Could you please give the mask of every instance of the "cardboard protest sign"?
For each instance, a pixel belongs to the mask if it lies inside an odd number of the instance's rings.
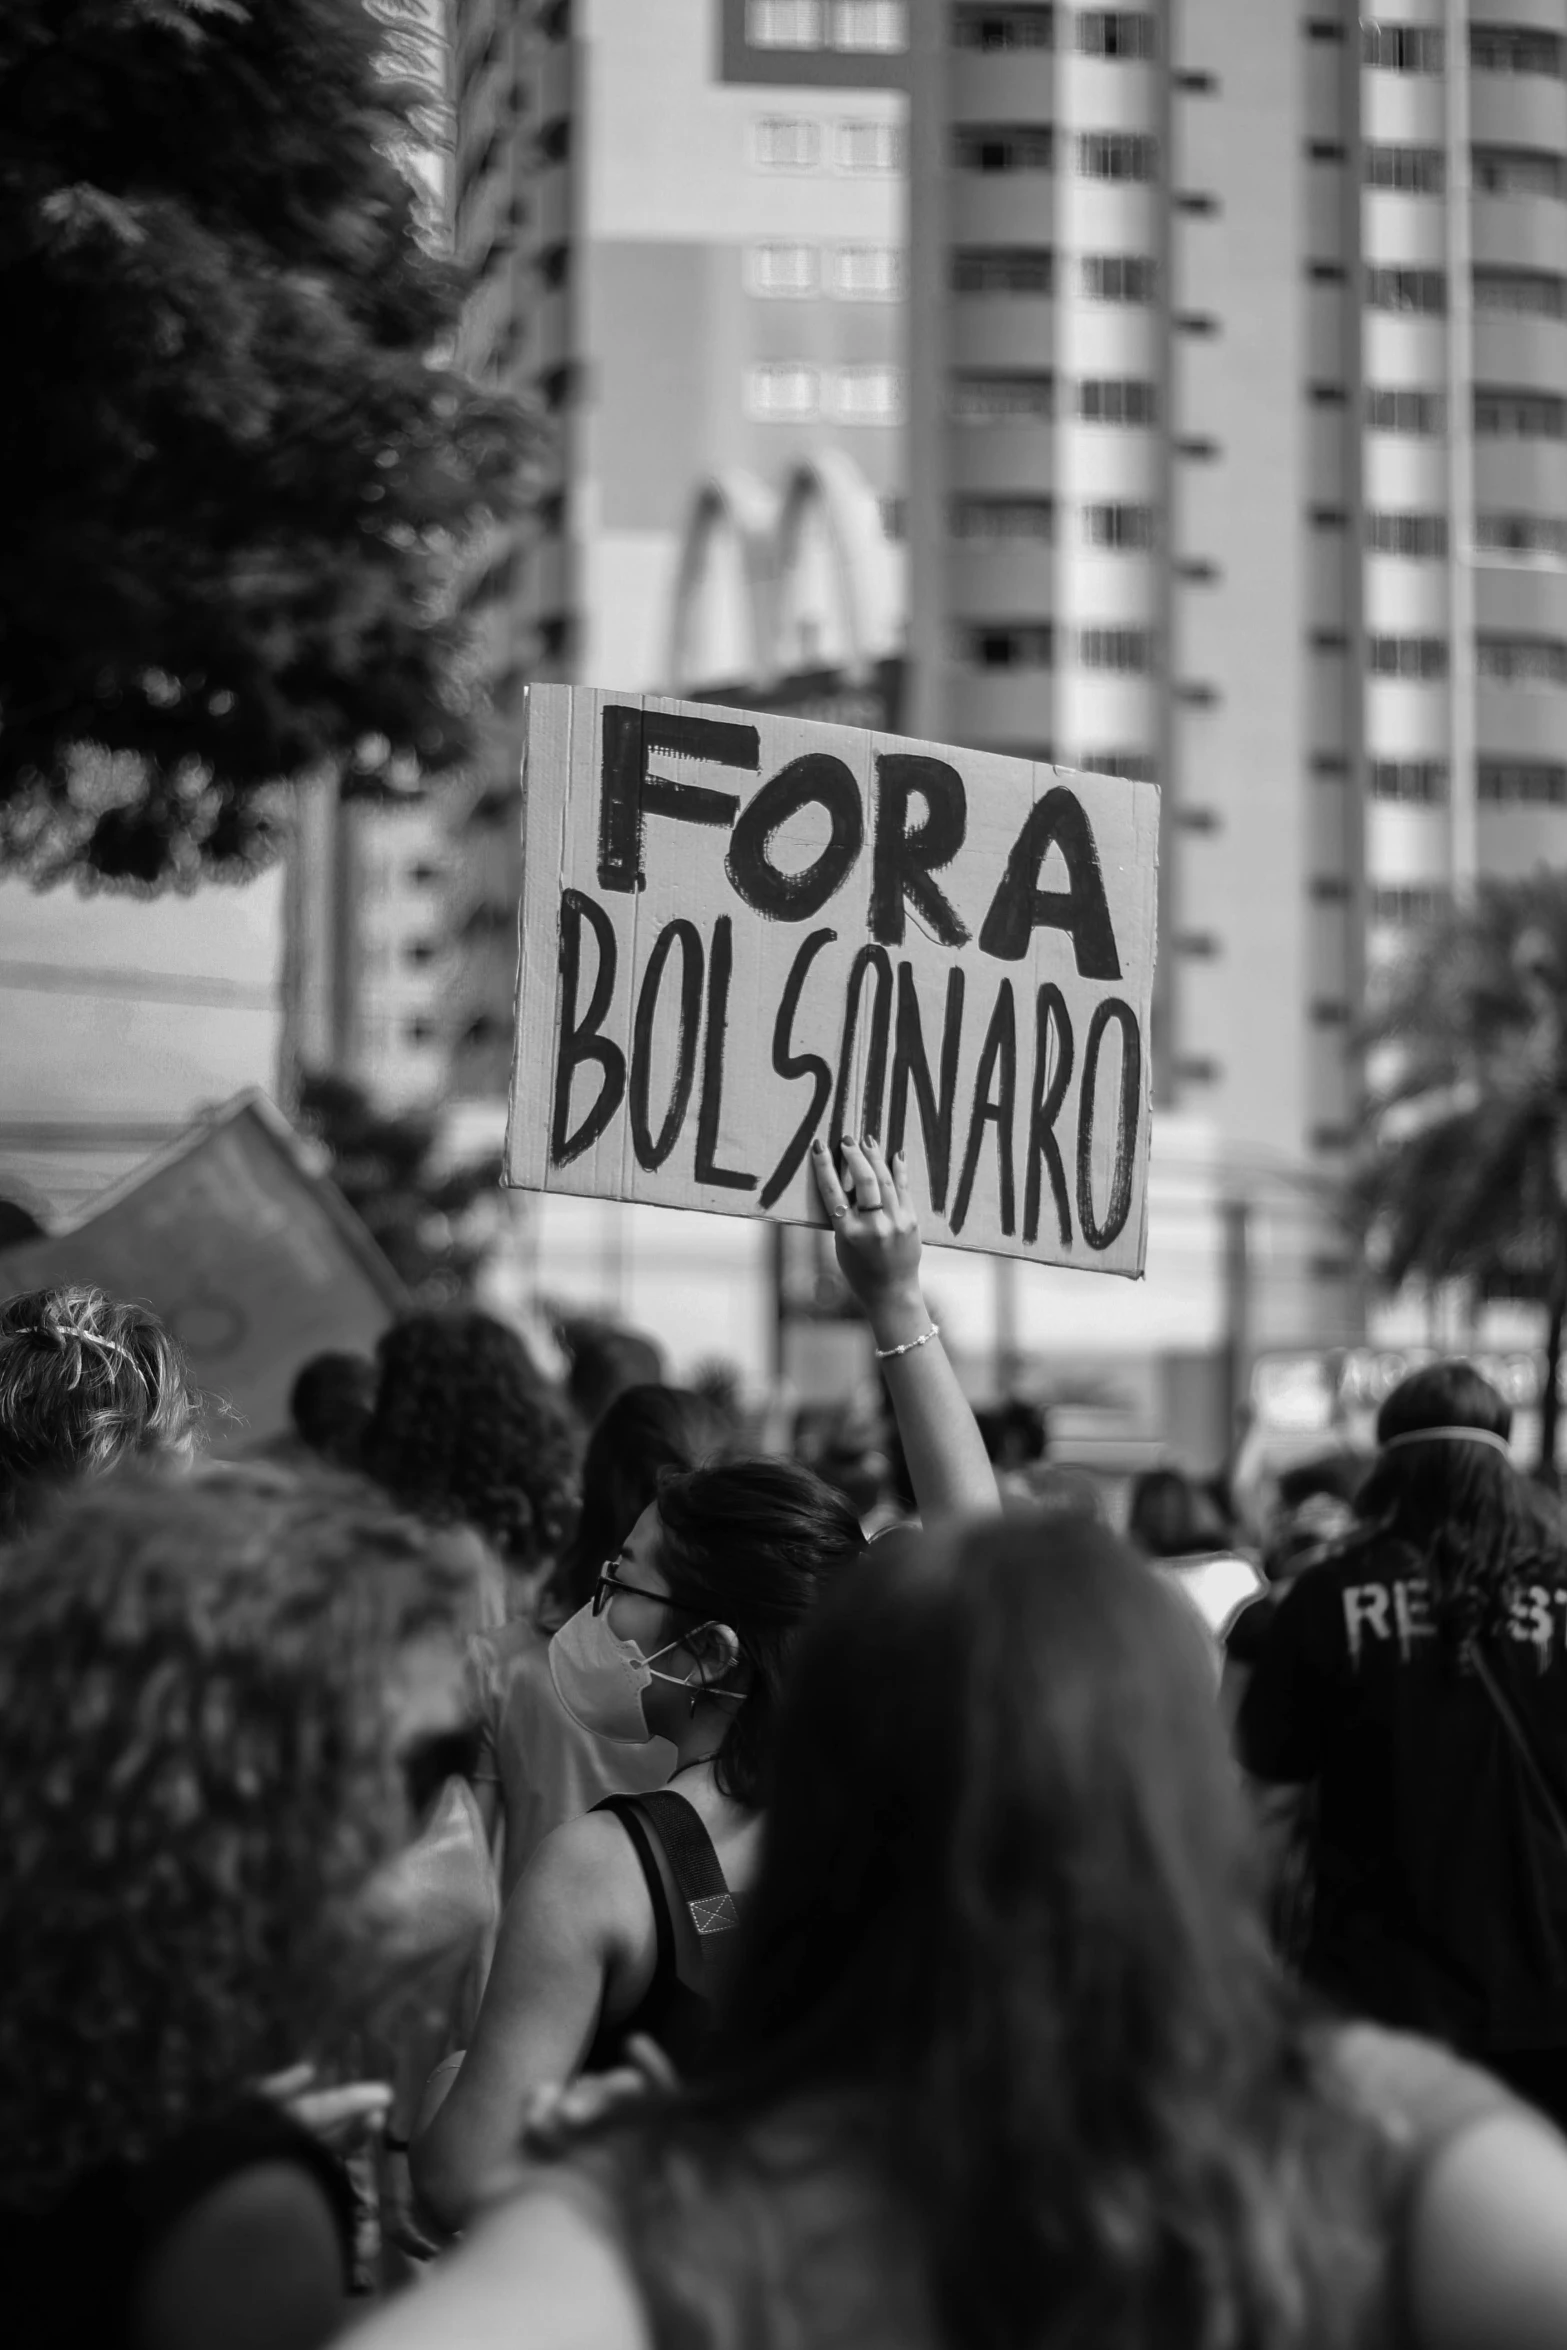
[[[284,1431],[291,1380],[307,1357],[328,1348],[368,1350],[407,1300],[400,1283],[342,1197],[304,1165],[293,1131],[264,1095],[244,1093],[97,1205],[77,1227],[0,1253],[0,1297],[56,1284],[90,1284],[153,1307],[179,1340],[200,1386],[229,1405],[237,1419],[214,1414],[209,1433],[215,1450],[251,1444]]]
[[[1152,785],[793,719],[699,709],[663,699],[542,685],[529,692],[518,1026],[506,1174],[515,1186],[822,1223],[808,1158],[812,1138],[870,1131],[907,1153],[925,1235],[934,1242],[1136,1275],[1143,1268],[1149,1116],[1149,1020],[1156,923],[1158,793]]]

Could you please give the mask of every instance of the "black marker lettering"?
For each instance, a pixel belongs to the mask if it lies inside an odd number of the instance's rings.
[[[1012,981],[1003,979],[982,1049],[976,1073],[970,1128],[950,1228],[954,1237],[961,1231],[969,1209],[985,1127],[993,1123],[996,1129],[1001,1231],[1010,1237],[1015,1229],[1015,1198],[1013,1166],[1016,1078],[1016,1032]],[[992,1099],[992,1086],[999,1074],[999,1087]]]
[[[566,1166],[579,1157],[599,1139],[620,1106],[626,1087],[625,1057],[618,1046],[599,1033],[614,992],[618,951],[613,926],[604,910],[583,893],[569,887],[562,892],[560,915],[560,1021],[549,1157],[553,1166]],[[597,1098],[575,1133],[569,1132],[572,1080],[577,1068],[591,1061],[603,1072]],[[593,930],[599,957],[587,1013],[577,1020],[583,922]]]
[[[952,1130],[965,992],[965,974],[960,966],[949,966],[941,1050],[939,1096],[932,1082],[912,965],[900,962],[887,1141],[888,1156],[895,1156],[904,1146],[909,1086],[912,1080],[917,1104],[931,1201],[936,1213],[944,1213],[950,1172]]]
[[[863,846],[864,824],[860,790],[851,771],[840,759],[815,752],[791,761],[757,791],[736,823],[725,867],[741,899],[767,919],[787,922],[802,921],[818,913],[844,882]],[[772,862],[771,836],[795,814],[813,803],[826,809],[830,822],[830,838],[812,864],[799,873],[786,873]]]
[[[881,1138],[891,1024],[893,982],[890,962],[885,950],[875,944],[860,947],[851,966],[846,989],[843,1030],[830,1133],[833,1149],[844,1133]],[[867,970],[874,974],[869,1046],[857,1122],[851,1129],[846,1123],[864,981]]]
[[[1130,1213],[1141,1094],[1141,1039],[1135,1015],[1123,1000],[1109,996],[1094,1009],[1086,1039],[1079,1106],[1077,1188],[1079,1223],[1090,1248],[1106,1251],[1121,1234]],[[1105,1031],[1112,1020],[1120,1027],[1122,1047],[1116,1146],[1109,1202],[1103,1227],[1096,1220],[1092,1182],[1093,1131],[1099,1056]]]
[[[799,947],[786,981],[773,1028],[772,1065],[776,1074],[789,1081],[809,1076],[813,1083],[812,1100],[778,1164],[759,1194],[759,1206],[769,1209],[790,1185],[803,1163],[832,1090],[832,1068],[825,1058],[815,1053],[796,1054],[792,1047],[792,1028],[809,968],[822,948],[838,936],[831,928],[825,928],[812,932]]]
[[[966,944],[969,932],[931,876],[952,861],[962,847],[966,829],[966,800],[962,778],[950,764],[922,755],[888,754],[876,758],[877,790],[870,924],[873,937],[887,945],[903,944],[906,899],[936,939],[948,948]],[[924,820],[912,831],[908,829],[909,804],[917,792],[927,804]]]
[[[704,1042],[702,1085],[696,1145],[695,1174],[698,1182],[736,1190],[754,1190],[758,1178],[749,1172],[721,1167],[715,1162],[722,1117],[722,1094],[729,991],[733,957],[731,916],[717,917],[709,962],[706,1030]]]
[[[1046,926],[1064,930],[1072,940],[1079,974],[1087,978],[1117,980],[1121,975],[1097,848],[1083,805],[1068,787],[1057,785],[1035,804],[1021,830],[980,933],[981,950],[1002,960],[1019,961],[1027,954],[1035,927]],[[1059,847],[1067,867],[1070,887],[1063,892],[1039,889],[1037,880],[1051,845]]]
[[[645,819],[650,813],[727,830],[733,824],[739,805],[738,795],[647,773],[648,755],[656,749],[712,764],[753,771],[759,769],[759,735],[753,726],[648,712],[633,706],[607,705],[602,713],[600,814],[598,880],[603,891],[632,892],[642,889]]]
[[[1073,1034],[1066,1002],[1059,987],[1048,983],[1037,990],[1034,1067],[1028,1145],[1023,1238],[1032,1245],[1038,1237],[1041,1203],[1041,1160],[1047,1166],[1062,1246],[1071,1247],[1072,1237],[1067,1181],[1055,1126],[1067,1094],[1074,1062]],[[1052,1027],[1056,1038],[1054,1065],[1046,1082]]]
[[[651,1172],[662,1166],[678,1140],[693,1088],[701,1020],[704,956],[701,936],[691,921],[678,919],[667,924],[658,935],[645,969],[634,1016],[629,1094],[629,1116],[634,1148],[640,1165]],[[680,1001],[674,1082],[664,1120],[656,1138],[649,1125],[649,1095],[652,1073],[652,1050],[659,995],[666,966],[677,944],[681,955]]]

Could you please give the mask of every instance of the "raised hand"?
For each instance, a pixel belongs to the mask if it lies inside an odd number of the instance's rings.
[[[923,1308],[919,1285],[921,1242],[917,1217],[908,1188],[906,1160],[901,1152],[890,1167],[877,1139],[868,1136],[859,1142],[845,1137],[842,1144],[843,1181],[824,1143],[813,1144],[812,1165],[820,1195],[834,1226],[837,1262],[850,1289],[877,1327],[884,1312]]]

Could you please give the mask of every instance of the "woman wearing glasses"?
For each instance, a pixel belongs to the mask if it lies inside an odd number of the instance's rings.
[[[796,1464],[760,1460],[695,1471],[669,1481],[600,1577],[592,1598],[555,1636],[550,1659],[556,1685],[575,1716],[602,1737],[634,1745],[663,1737],[675,1750],[675,1773],[657,1796],[614,1798],[544,1839],[508,1902],[479,2019],[459,2071],[413,2144],[412,2173],[427,2217],[447,2231],[462,2227],[489,2181],[512,2153],[533,2099],[586,2069],[604,2069],[633,2035],[652,2039],[678,2067],[699,2064],[713,1994],[756,1863],[781,1688],[792,1646],[824,1583],[861,1555],[862,1529],[845,1497]],[[824,1204],[836,1227],[838,1265],[868,1316],[925,1520],[996,1507],[996,1489],[982,1441],[920,1292],[920,1238],[903,1171],[870,1142],[843,1145],[844,1184],[821,1145],[813,1161]]]

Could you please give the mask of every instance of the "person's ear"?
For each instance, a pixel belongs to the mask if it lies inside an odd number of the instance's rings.
[[[700,1666],[704,1685],[729,1684],[740,1662],[740,1643],[732,1628],[720,1621],[703,1626],[690,1640],[688,1647]]]

